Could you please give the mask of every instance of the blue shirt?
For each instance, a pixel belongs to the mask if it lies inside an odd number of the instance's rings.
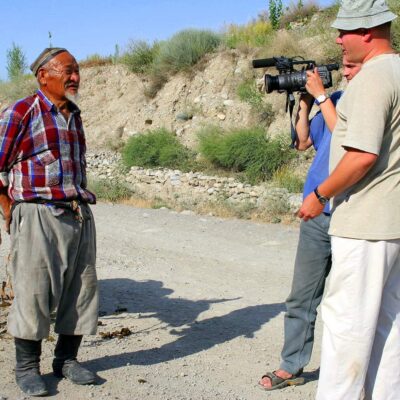
[[[326,124],[321,111],[319,111],[312,119],[310,125],[310,137],[312,141],[314,149],[316,150],[316,155],[308,172],[304,187],[303,198],[304,198],[309,194],[329,176],[329,158],[331,137],[331,133]],[[335,106],[343,92],[341,91],[332,93],[331,100]],[[328,202],[324,208],[323,212],[330,215],[330,206]]]

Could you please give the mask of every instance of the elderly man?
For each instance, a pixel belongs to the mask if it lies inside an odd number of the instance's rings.
[[[77,95],[80,81],[79,68],[75,59],[65,48],[48,48],[41,53],[31,67],[39,85],[38,93],[16,102],[0,115],[0,202],[6,222],[6,228],[11,234],[11,272],[15,295],[8,321],[8,330],[15,339],[16,357],[16,381],[21,390],[30,396],[40,396],[48,393],[39,369],[42,339],[48,337],[49,333],[51,312],[56,310],[55,330],[59,335],[53,363],[54,374],[59,377],[65,377],[77,384],[89,384],[95,381],[94,374],[81,366],[76,360],[83,334],[95,334],[97,325],[98,297],[95,258],[96,249],[94,220],[88,204],[95,204],[95,197],[86,187],[85,155],[86,147],[80,112],[74,101]]]
[[[337,107],[338,119],[332,138],[330,161],[330,176],[305,199],[299,213],[300,218],[307,220],[321,214],[325,200],[333,196],[332,218],[329,232],[332,236],[332,265],[331,276],[322,305],[322,316],[324,323],[320,380],[316,399],[359,400],[364,389],[366,399],[398,399],[400,383],[400,216],[398,209],[400,195],[400,59],[390,45],[390,24],[396,17],[388,8],[383,0],[344,0],[333,26],[339,30],[338,42],[349,61],[363,63],[361,71],[351,82]]]

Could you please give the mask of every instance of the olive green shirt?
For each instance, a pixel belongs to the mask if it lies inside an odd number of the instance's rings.
[[[332,217],[329,233],[334,236],[370,240],[387,240],[400,238],[400,57],[396,54],[384,54],[371,59],[364,64],[360,72],[352,79],[337,106],[337,123],[332,136],[330,159],[330,172],[332,172],[346,152],[345,148],[349,147],[378,155],[376,163],[360,181],[340,194],[334,197],[332,207]]]

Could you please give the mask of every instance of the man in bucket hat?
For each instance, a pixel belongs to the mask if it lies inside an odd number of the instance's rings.
[[[96,250],[94,221],[89,205],[95,203],[95,196],[86,187],[85,138],[79,109],[75,104],[80,82],[79,67],[75,59],[65,48],[48,48],[41,53],[31,66],[39,85],[38,93],[18,101],[0,114],[0,203],[6,223],[6,228],[11,234],[11,255],[10,266],[15,296],[8,320],[8,330],[15,340],[16,356],[16,382],[22,391],[31,396],[43,396],[49,392],[40,372],[41,341],[49,335],[51,312],[56,309],[55,332],[59,334],[52,367],[56,377],[64,377],[76,384],[93,384],[96,376],[77,362],[77,355],[83,334],[95,334],[97,327],[98,305],[98,294],[95,264]]]
[[[298,216],[306,221],[320,214],[325,200],[333,197],[330,231],[332,243],[332,271],[322,306],[324,329],[322,344],[321,369],[317,395],[317,400],[359,400],[363,392],[366,399],[394,400],[399,398],[400,376],[400,214],[398,210],[400,203],[400,59],[390,45],[390,24],[396,17],[382,0],[344,0],[332,26],[340,31],[336,41],[349,61],[363,63],[361,71],[350,83],[337,108],[338,119],[332,138],[330,158],[330,176],[305,199]]]

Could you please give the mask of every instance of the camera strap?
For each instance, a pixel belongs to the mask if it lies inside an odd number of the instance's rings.
[[[295,148],[295,144],[297,137],[296,131],[293,125],[292,119],[293,111],[295,103],[295,98],[292,92],[287,92],[286,107],[286,113],[289,109],[290,122],[291,134],[291,141],[290,148]]]

